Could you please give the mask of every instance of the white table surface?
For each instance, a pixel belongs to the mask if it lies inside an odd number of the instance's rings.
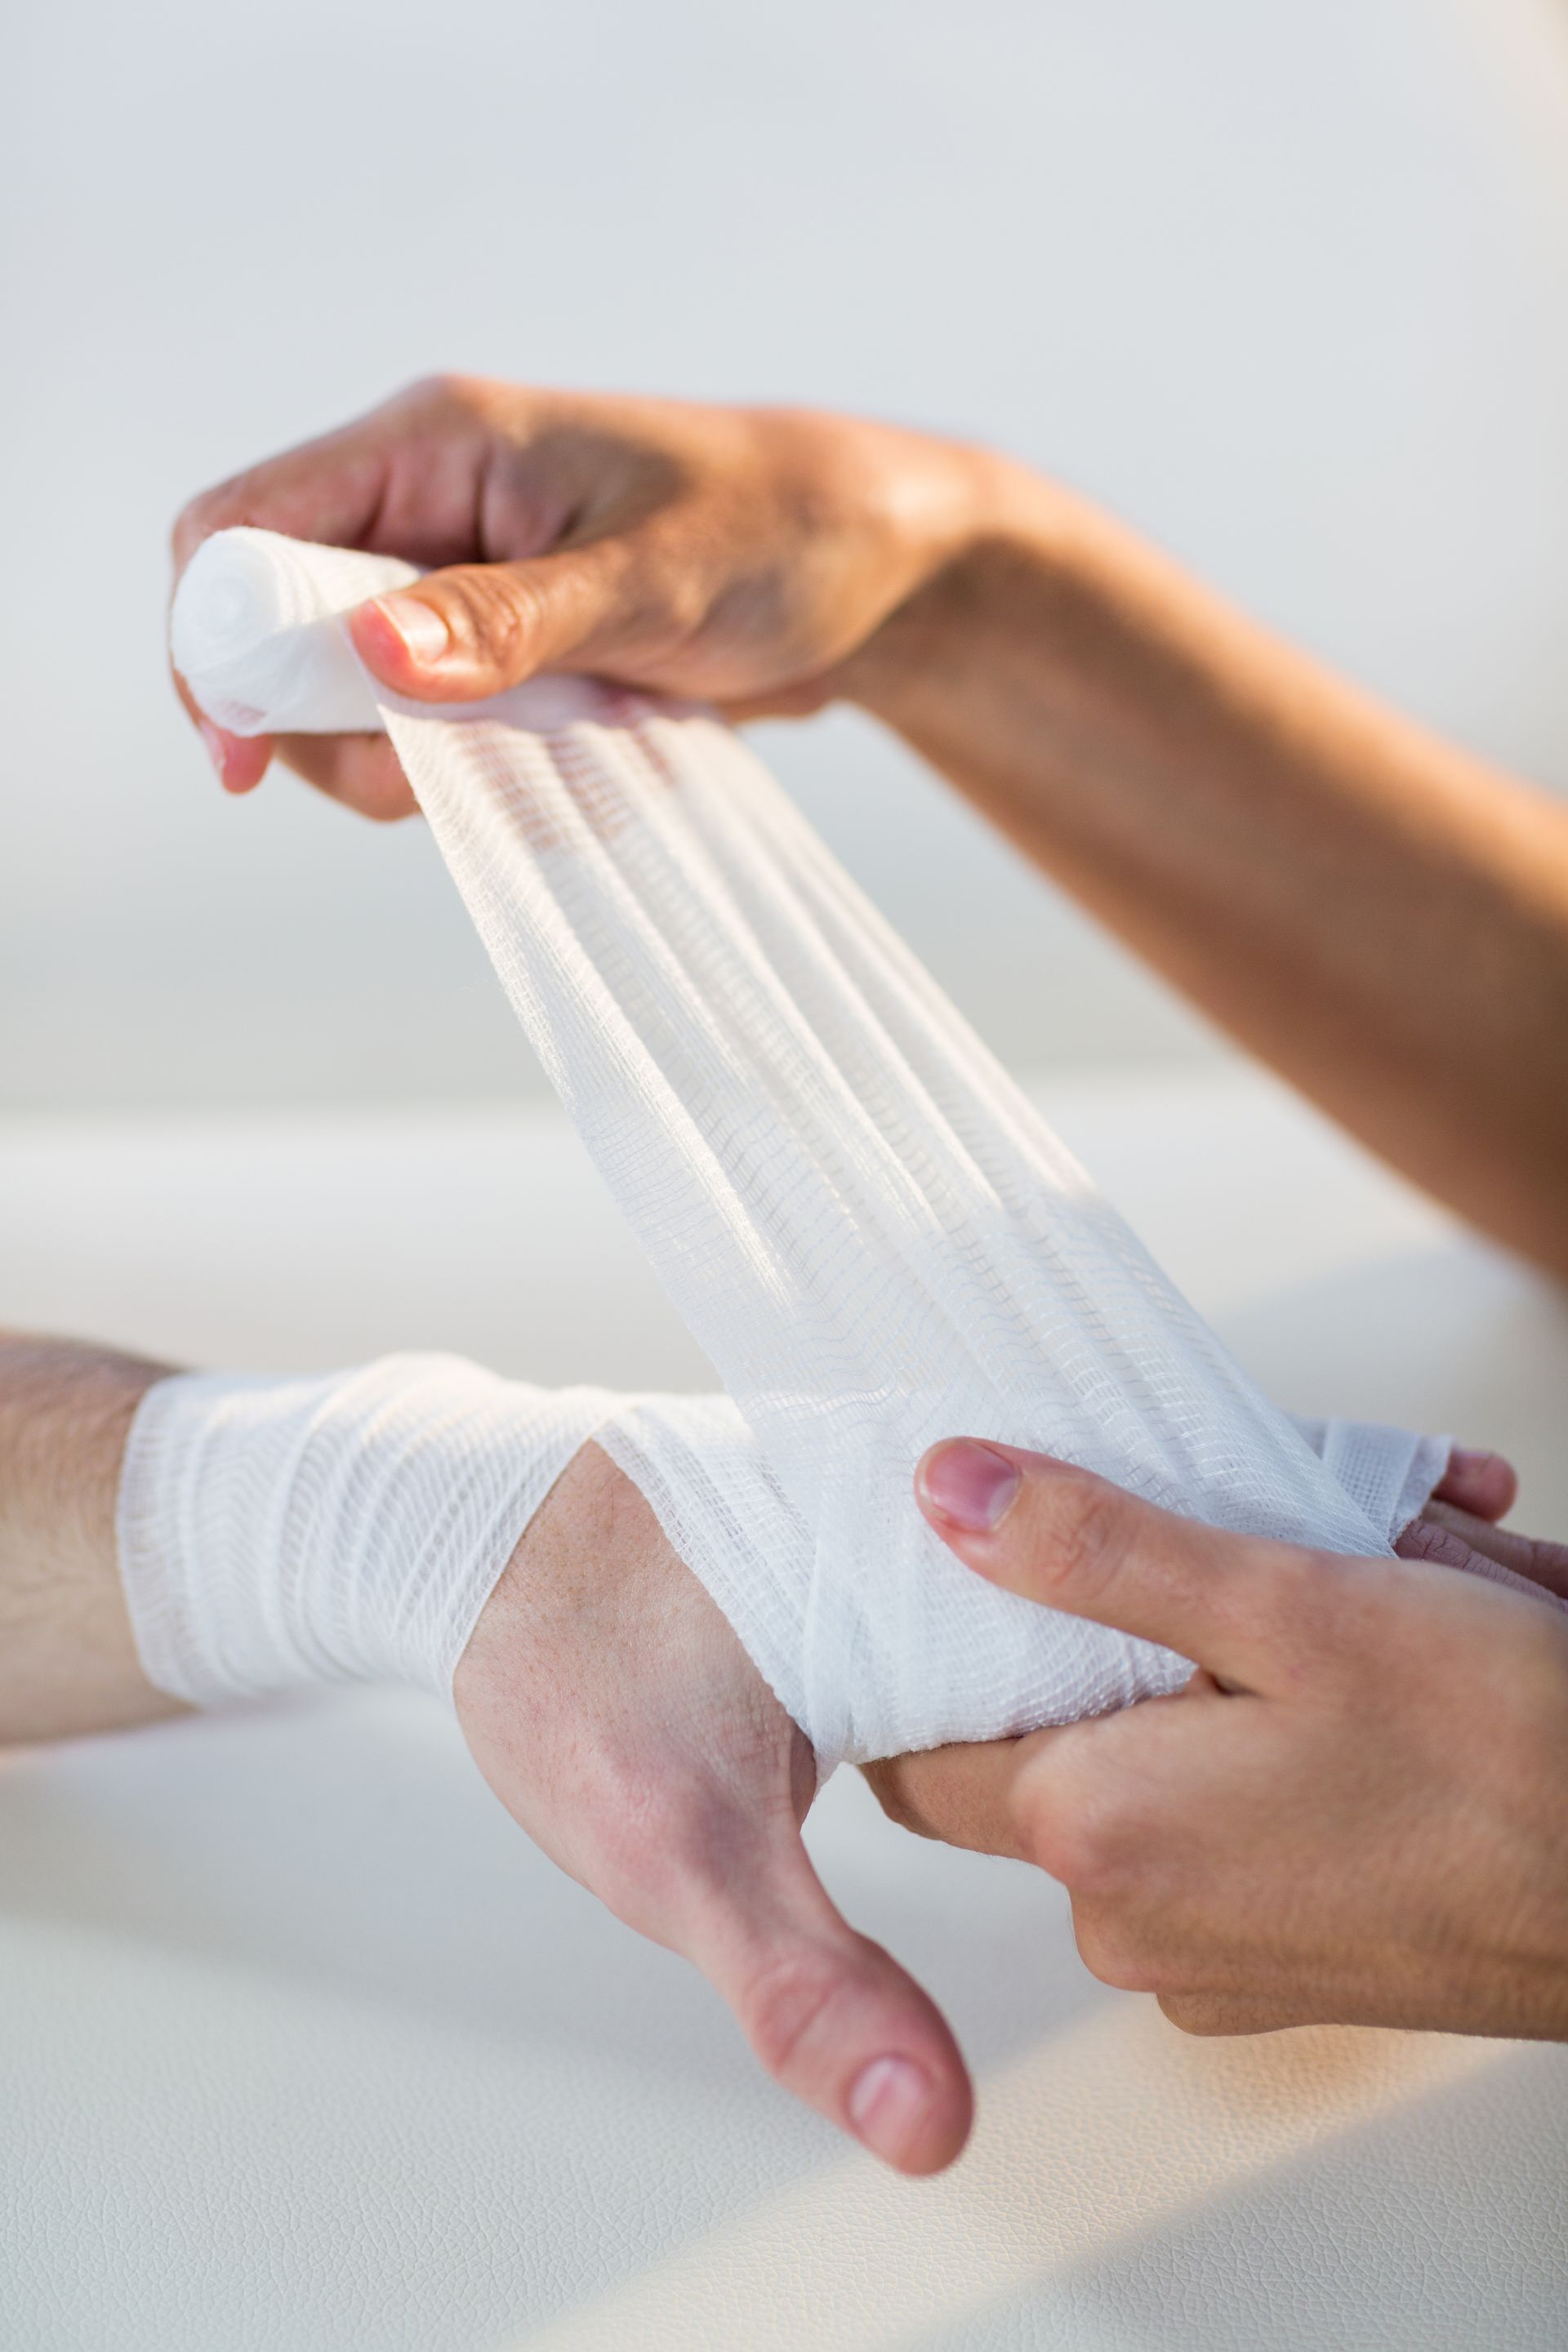
[[[1308,2032],[1231,2044],[1186,2042],[1142,1999],[1106,1992],[1080,1967],[1059,1891],[1022,1866],[930,1848],[885,1824],[853,1774],[839,1774],[813,1818],[813,1850],[844,1907],[913,1967],[950,2011],[980,2077],[981,2122],[963,2163],[933,2184],[896,2181],[763,2080],[718,2001],[684,1965],[635,1938],[528,1846],[468,1768],[452,1725],[431,1702],[369,1692],[26,1753],[0,1767],[0,2344],[16,2352],[562,2352],[596,2347],[966,2352],[1339,2347],[1560,2347],[1568,2343],[1568,2051],[1370,2032]],[[558,1119],[540,1110],[225,1123],[49,1124],[0,1129],[0,1310],[10,1323],[95,1334],[186,1360],[304,1368],[406,1345],[452,1346],[531,1378],[688,1386],[705,1375]],[[1193,1296],[1284,1402],[1418,1423],[1510,1447],[1525,1475],[1528,1523],[1568,1533],[1568,1310],[1550,1289],[1468,1240],[1262,1079],[1225,1072],[1043,1086],[1038,1097]]]

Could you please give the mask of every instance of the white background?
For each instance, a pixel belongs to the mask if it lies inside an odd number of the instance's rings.
[[[0,109],[5,322],[4,674],[9,751],[0,788],[0,1109],[149,1108],[503,1094],[536,1082],[430,849],[413,827],[377,835],[277,777],[249,803],[223,801],[171,700],[161,666],[167,523],[191,490],[439,365],[569,383],[836,403],[994,437],[1105,498],[1239,598],[1442,726],[1561,786],[1568,781],[1568,12],[1555,0],[472,0],[467,4],[51,0],[9,26]],[[1205,1036],[861,724],[837,717],[773,748],[815,815],[992,1039],[1016,1062],[1094,1062],[1208,1050]]]

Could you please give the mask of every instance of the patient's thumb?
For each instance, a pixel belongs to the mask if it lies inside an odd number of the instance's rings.
[[[687,1948],[733,2009],[757,2056],[777,2081],[900,2172],[924,2175],[942,2168],[961,2152],[972,2120],[973,2095],[952,2032],[932,2001],[885,1950],[852,1929],[833,1906],[797,1839],[791,1853],[742,1893],[724,1889]]]
[[[517,684],[544,668],[566,666],[590,642],[610,658],[616,606],[616,569],[606,548],[597,545],[519,562],[468,565],[427,573],[409,587],[371,601],[351,614],[348,625],[356,650],[373,674],[396,693],[416,699],[456,701],[479,700]]]

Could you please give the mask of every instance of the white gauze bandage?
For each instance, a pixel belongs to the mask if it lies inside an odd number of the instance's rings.
[[[347,609],[416,577],[409,565],[238,530],[207,541],[182,580],[172,625],[175,663],[211,717],[238,733],[385,727],[522,1024],[679,1310],[724,1380],[746,1441],[720,1444],[711,1400],[639,1399],[621,1403],[594,1433],[634,1480],[825,1763],[1016,1732],[1174,1688],[1188,1669],[1164,1650],[1005,1595],[967,1573],[923,1523],[910,1495],[913,1465],[934,1440],[967,1433],[1057,1453],[1189,1517],[1355,1554],[1383,1552],[1440,1475],[1447,1444],[1391,1432],[1323,1433],[1326,1461],[1246,1377],[739,740],[708,713],[570,677],[546,677],[471,709],[402,703],[367,678],[340,623]]]
[[[128,1440],[117,1505],[118,1555],[141,1663],[153,1685],[200,1707],[337,1679],[401,1680],[448,1696],[457,1662],[510,1556],[558,1476],[617,1402],[611,1393],[587,1387],[551,1392],[501,1379],[455,1356],[409,1353],[345,1371],[289,1380],[190,1372],[159,1381],[142,1397]]]

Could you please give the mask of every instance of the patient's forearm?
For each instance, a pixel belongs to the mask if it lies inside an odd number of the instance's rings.
[[[114,1531],[115,1505],[125,1439],[142,1393],[167,1368],[105,1349],[51,1339],[0,1334],[0,1742],[9,1743],[132,1726],[181,1711],[178,1703],[152,1687],[138,1662],[117,1565]]]
[[[938,766],[1029,855],[1221,1023],[1408,1174],[1500,1237],[1561,1271],[1568,1262],[1568,809],[1430,736],[1244,620],[1118,526],[1019,467],[998,467],[994,525],[886,626],[849,671],[850,690]]]

